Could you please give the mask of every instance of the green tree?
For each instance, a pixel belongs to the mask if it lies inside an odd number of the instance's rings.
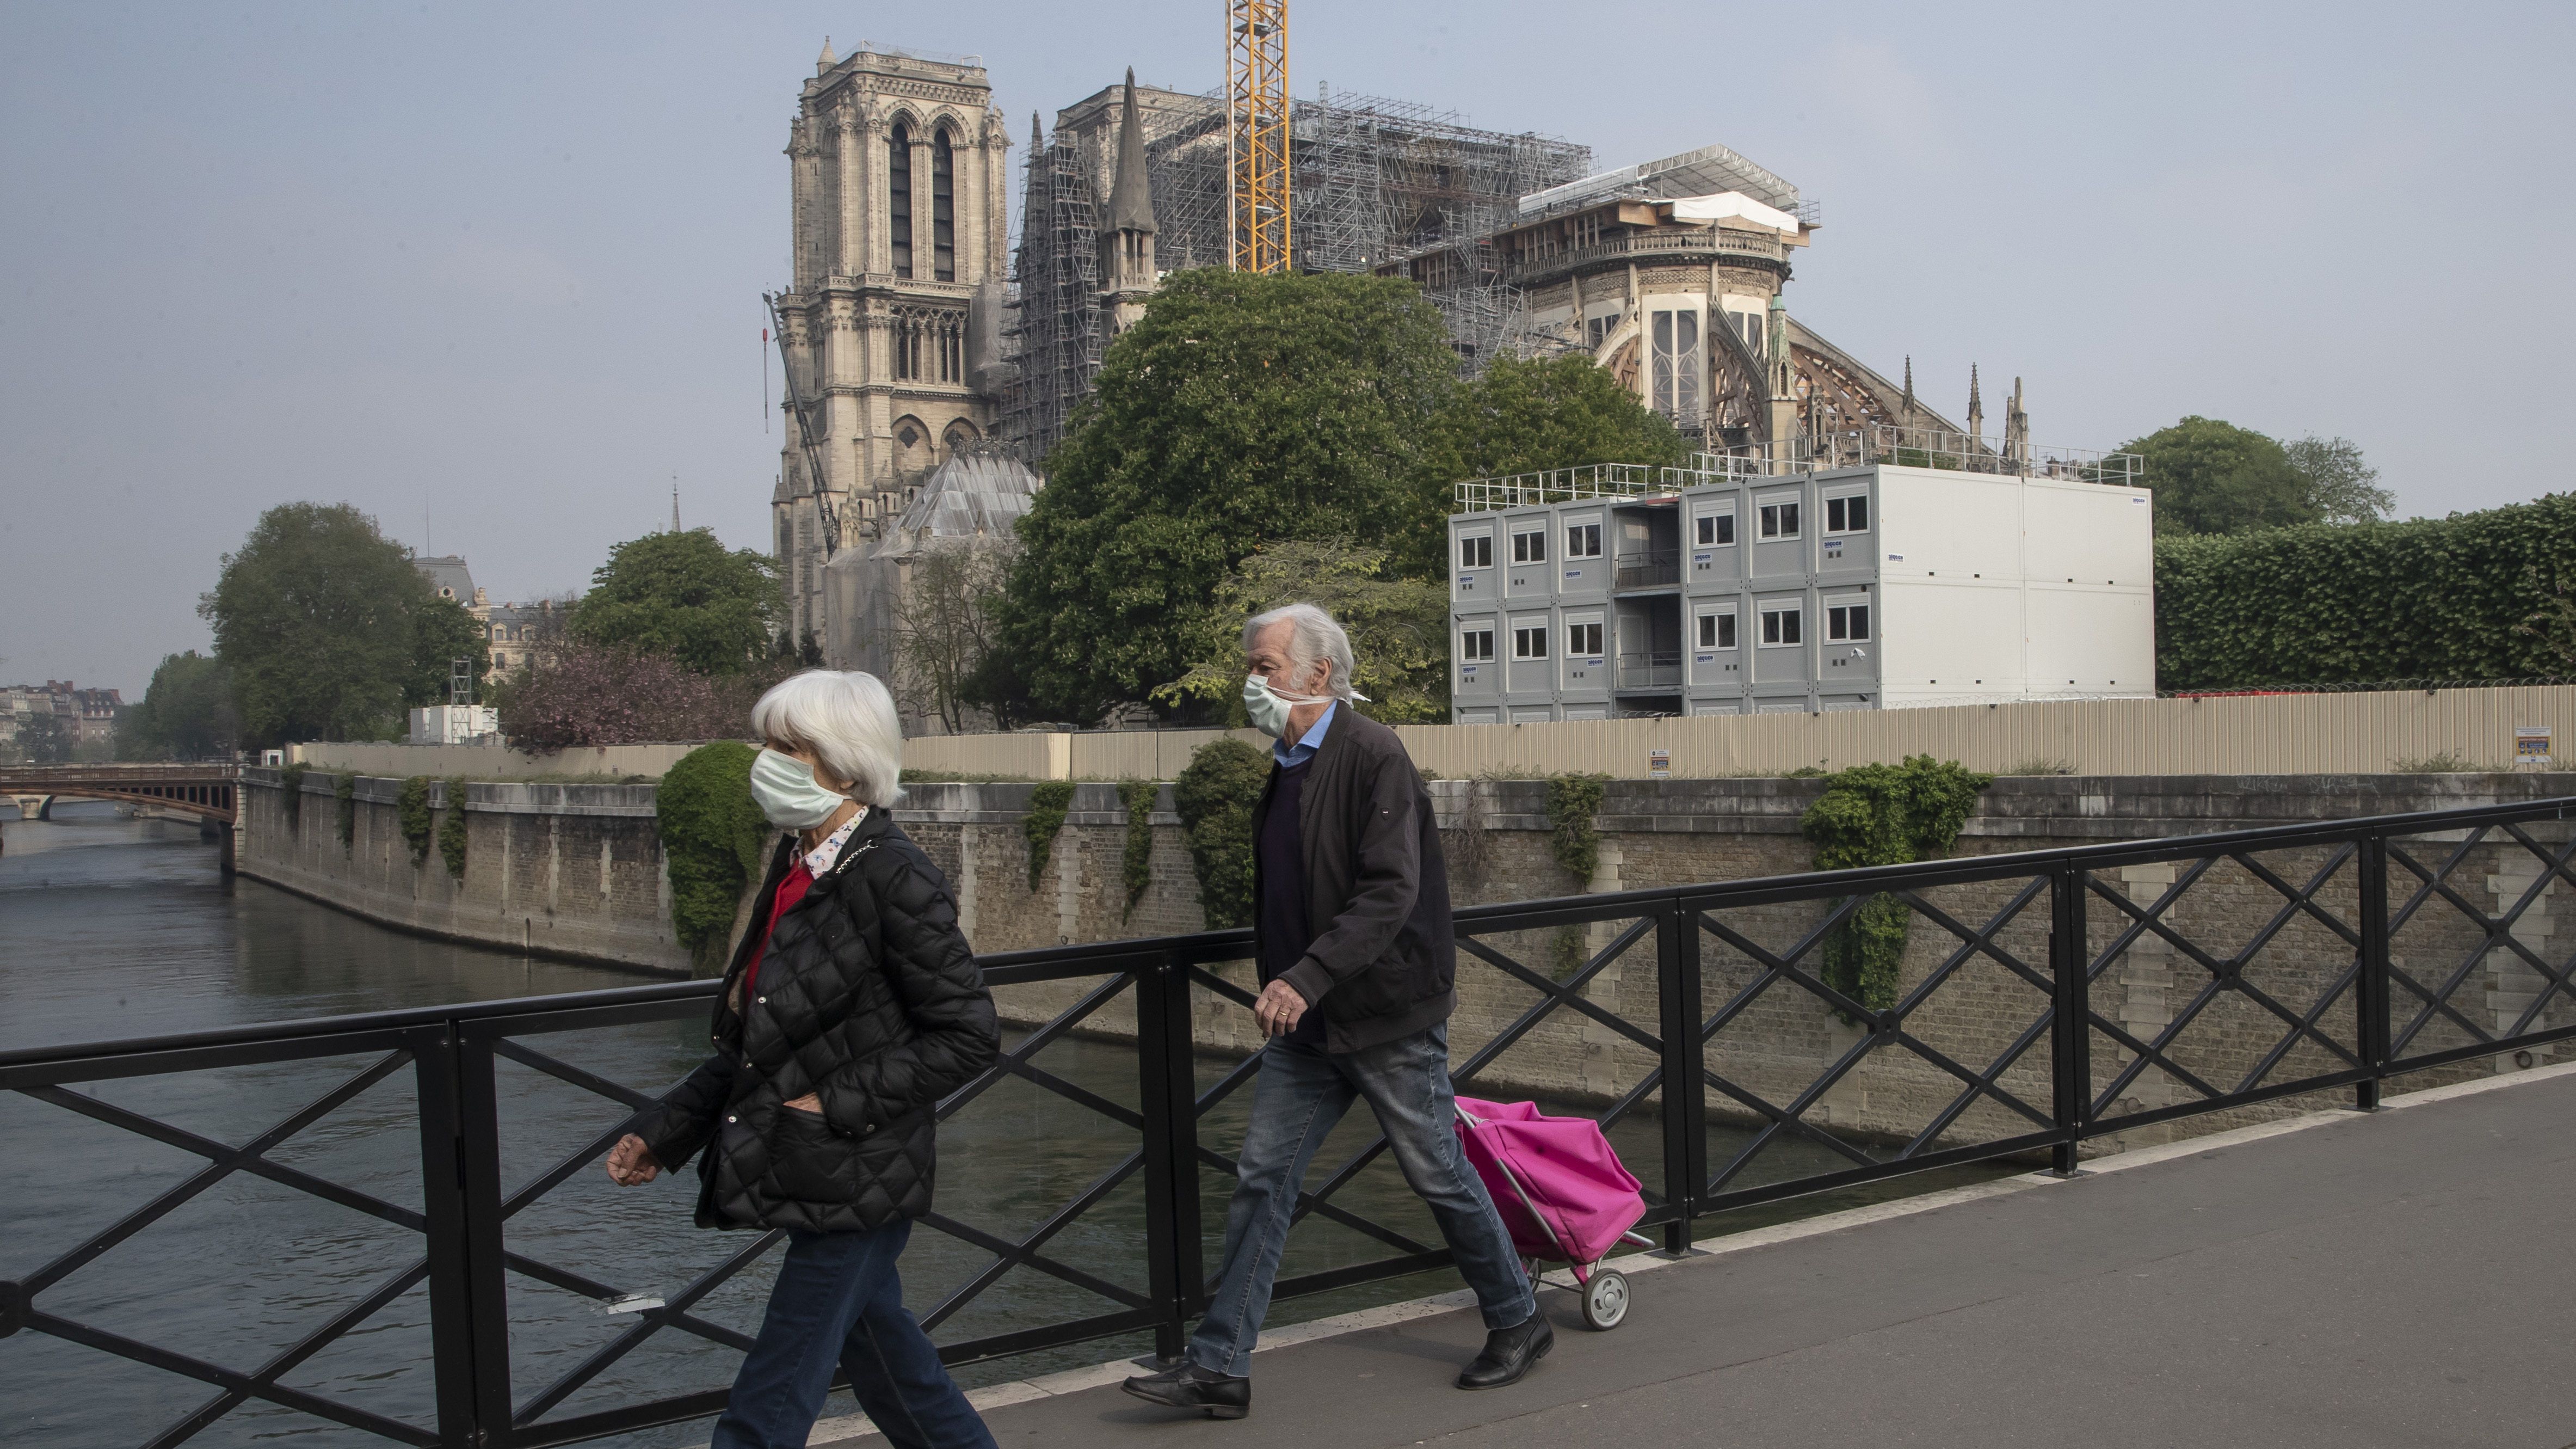
[[[243,742],[268,746],[291,740],[382,738],[400,730],[404,706],[444,701],[449,658],[467,656],[478,677],[486,663],[486,647],[458,604],[437,598],[402,546],[384,536],[372,519],[347,504],[293,503],[264,512],[239,551],[224,556],[216,588],[201,598],[198,612],[213,625],[217,658],[230,675]]]
[[[32,715],[22,720],[17,727],[16,744],[19,753],[27,763],[39,765],[61,764],[72,761],[75,743],[74,731],[60,716],[47,712]]]
[[[573,611],[569,629],[574,638],[599,646],[622,646],[670,656],[701,674],[735,673],[770,652],[784,607],[777,568],[771,559],[750,549],[728,551],[709,529],[652,534],[617,545],[593,577],[593,586]]]
[[[1204,269],[1171,277],[1139,322],[1108,350],[1095,392],[1048,461],[1049,482],[1018,527],[1023,548],[1001,607],[1000,636],[1027,695],[1026,711],[1085,722],[1184,674],[1218,586],[1263,541],[1388,537],[1412,516],[1430,423],[1456,389],[1455,358],[1438,315],[1410,283],[1338,274],[1253,274]]]
[[[1452,487],[1458,480],[1600,463],[1679,466],[1687,462],[1692,445],[1668,420],[1648,408],[1612,374],[1580,354],[1539,361],[1499,358],[1451,398],[1435,419],[1414,501],[1416,513],[1395,545],[1397,571],[1409,577],[1446,581],[1446,519],[1453,510]]]
[[[2123,445],[2122,451],[2139,455],[2145,462],[2145,483],[2154,493],[2154,525],[2159,535],[2230,533],[2319,521],[2323,513],[2310,496],[2310,485],[2281,444],[2268,436],[2213,419],[2189,415],[2173,425]]]
[[[1389,723],[1445,723],[1448,713],[1447,584],[1385,577],[1389,551],[1338,541],[1291,541],[1263,545],[1222,582],[1216,593],[1216,608],[1202,615],[1188,674],[1153,690],[1154,700],[1171,706],[1193,699],[1234,727],[1244,725],[1242,623],[1254,614],[1291,602],[1312,602],[1330,612],[1349,634],[1355,659],[1354,684],[1371,701],[1357,706],[1362,714]]]
[[[2347,524],[2384,521],[2394,509],[2394,492],[2377,486],[2378,470],[2366,462],[2358,445],[2345,438],[2322,439],[2311,435],[2283,446],[2289,461],[2303,481],[2305,497],[2321,522]]]
[[[119,722],[119,749],[124,759],[200,760],[227,756],[235,749],[240,730],[230,677],[219,660],[192,650],[165,656],[154,673],[142,700],[128,710]]]

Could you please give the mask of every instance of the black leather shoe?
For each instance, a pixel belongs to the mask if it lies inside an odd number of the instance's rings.
[[[1226,1375],[1189,1362],[1176,1369],[1151,1375],[1126,1378],[1123,1385],[1126,1393],[1157,1403],[1183,1409],[1204,1409],[1208,1417],[1215,1419],[1242,1419],[1248,1415],[1250,1404],[1250,1378]]]
[[[1553,1347],[1553,1334],[1543,1312],[1534,1312],[1528,1320],[1512,1328],[1490,1331],[1483,1352],[1458,1376],[1457,1385],[1463,1389],[1480,1389],[1506,1386],[1521,1379],[1536,1360],[1542,1357]]]

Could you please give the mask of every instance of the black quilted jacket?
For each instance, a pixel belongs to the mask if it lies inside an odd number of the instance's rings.
[[[703,1150],[696,1221],[702,1227],[864,1231],[928,1213],[932,1192],[936,1102],[989,1066],[998,1051],[997,1018],[939,870],[881,809],[872,809],[829,869],[770,931],[770,904],[794,857],[794,840],[781,841],[712,1017],[715,1054],[630,1127],[667,1170]],[[751,1002],[742,1001],[742,975],[767,930],[770,939]],[[820,1116],[782,1105],[812,1091],[825,1109]]]

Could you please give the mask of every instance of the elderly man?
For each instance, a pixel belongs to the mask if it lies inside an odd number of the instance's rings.
[[[1254,1012],[1267,1038],[1228,1219],[1225,1254],[1206,1317],[1177,1370],[1126,1380],[1127,1392],[1160,1403],[1238,1419],[1250,1412],[1249,1364],[1303,1180],[1315,1151],[1357,1097],[1369,1101],[1410,1187],[1425,1200],[1479,1303],[1489,1337],[1482,1353],[1456,1380],[1463,1389],[1515,1383],[1553,1343],[1507,1231],[1454,1135],[1445,1025],[1456,1004],[1450,906],[1436,819],[1426,788],[1393,730],[1351,711],[1353,658],[1345,631],[1321,608],[1297,603],[1255,617],[1245,626],[1246,706],[1254,724],[1275,739],[1273,773],[1254,814],[1257,958],[1262,987]]]

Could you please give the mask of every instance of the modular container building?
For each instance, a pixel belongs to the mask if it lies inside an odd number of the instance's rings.
[[[1454,722],[1483,723],[1669,715],[1807,712],[2022,699],[2153,697],[2152,494],[2133,484],[1881,464],[1756,477],[1664,469],[1658,484],[1461,513],[1450,518]]]

